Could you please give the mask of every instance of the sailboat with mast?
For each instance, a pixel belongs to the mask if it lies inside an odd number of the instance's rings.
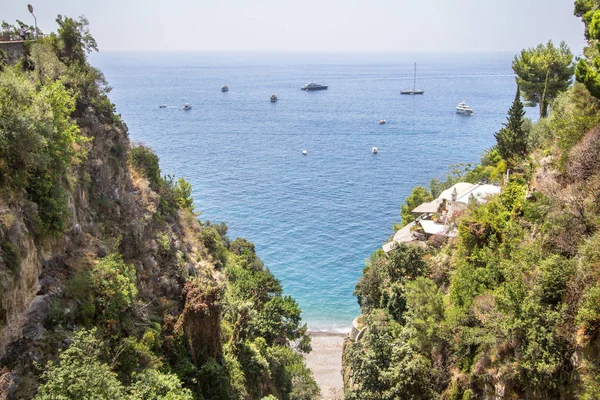
[[[416,87],[416,62],[414,65],[414,78],[413,89],[402,90],[401,93],[401,94],[406,95],[420,95],[424,94],[424,90],[417,90]]]

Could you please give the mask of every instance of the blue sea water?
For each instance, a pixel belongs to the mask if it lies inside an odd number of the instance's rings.
[[[494,143],[493,133],[500,128],[516,92],[510,54],[455,55],[431,54],[404,55],[236,54],[133,53],[107,52],[94,55],[91,62],[102,70],[113,89],[110,96],[128,125],[131,140],[149,145],[160,156],[162,173],[182,176],[194,185],[193,197],[203,220],[228,223],[230,237],[245,237],[255,243],[259,256],[283,284],[285,291],[298,301],[311,330],[346,331],[360,310],[352,293],[367,258],[392,234],[393,221],[399,221],[400,206],[415,185],[427,185],[432,177],[443,177],[451,163],[478,162],[482,152]],[[413,87],[413,61],[418,61],[418,87],[426,91],[424,96],[400,96],[400,90]],[[455,114],[456,103],[465,100],[474,108],[474,116],[466,117]],[[329,90],[308,93],[298,89],[310,80],[329,86]],[[280,97],[275,105],[268,101],[273,92]],[[194,107],[189,111],[180,110],[186,101]],[[230,91],[222,94],[220,86],[228,83]],[[380,149],[377,155],[370,153],[373,145]],[[386,119],[389,123],[379,126],[378,120]],[[162,103],[172,107],[160,110]]]

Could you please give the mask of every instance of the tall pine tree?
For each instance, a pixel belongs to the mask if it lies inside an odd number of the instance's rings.
[[[523,128],[523,121],[525,114],[524,106],[521,100],[519,87],[517,88],[515,99],[508,112],[507,122],[503,124],[503,128],[494,135],[497,141],[497,148],[502,158],[508,161],[513,161],[520,158],[524,158],[527,154],[528,134]]]

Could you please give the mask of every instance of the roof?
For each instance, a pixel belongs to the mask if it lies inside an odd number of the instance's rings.
[[[461,203],[468,204],[472,194],[479,203],[484,203],[486,198],[491,195],[497,194],[501,192],[501,187],[489,184],[473,184],[465,182],[459,182],[442,192],[438,198],[430,202],[424,203],[412,210],[413,213],[420,214],[437,212],[440,205],[444,200],[451,202],[454,190],[456,190],[457,195],[456,202]]]
[[[429,235],[434,235],[443,234],[448,230],[448,226],[441,224],[439,224],[431,220],[421,220],[419,222],[425,233]]]
[[[393,238],[391,242],[387,243],[382,246],[383,250],[387,253],[395,248],[397,243],[406,243],[411,242],[415,240],[412,233],[412,229],[416,222],[411,222],[404,227],[397,231]]]
[[[489,184],[481,184],[475,186],[467,191],[468,192],[463,193],[457,198],[457,202],[460,202],[468,204],[469,199],[472,194],[478,202],[482,203],[486,202],[486,197],[497,194],[501,193],[501,187]]]
[[[420,214],[427,213],[436,213],[439,207],[439,204],[437,200],[434,200],[430,202],[423,203],[414,209],[413,208],[412,213],[416,213]]]
[[[439,201],[441,202],[442,199],[446,199],[448,201],[452,201],[452,194],[455,189],[457,193],[457,198],[460,198],[462,194],[473,188],[475,185],[470,183],[464,182],[460,182],[447,189],[442,192],[438,198]]]

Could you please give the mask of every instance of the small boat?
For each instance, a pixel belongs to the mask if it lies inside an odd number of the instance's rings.
[[[307,155],[307,150],[303,150],[302,153],[303,155]]]
[[[380,125],[386,124],[386,120],[385,119],[381,119],[379,122]]]
[[[328,86],[318,84],[311,81],[303,86],[300,90],[309,91],[324,90],[328,89]]]
[[[222,84],[221,91],[223,92],[227,92],[229,90],[228,86],[224,84],[223,86]]]
[[[377,147],[373,147],[372,149],[372,153],[375,154],[379,153],[378,152],[378,151]]]
[[[273,103],[277,102],[278,100],[278,98],[276,94],[273,94],[270,98],[270,102]]]
[[[417,90],[416,87],[416,62],[414,65],[414,78],[413,89],[409,89],[401,91],[401,94],[406,95],[420,95],[424,94],[424,90]]]
[[[160,105],[159,108],[167,108],[167,105]]]
[[[183,107],[183,110],[187,110],[186,111],[191,109],[193,107],[190,104],[186,103],[185,103]]]
[[[463,101],[456,106],[456,111],[458,114],[465,115],[473,115],[473,111],[472,108]]]

